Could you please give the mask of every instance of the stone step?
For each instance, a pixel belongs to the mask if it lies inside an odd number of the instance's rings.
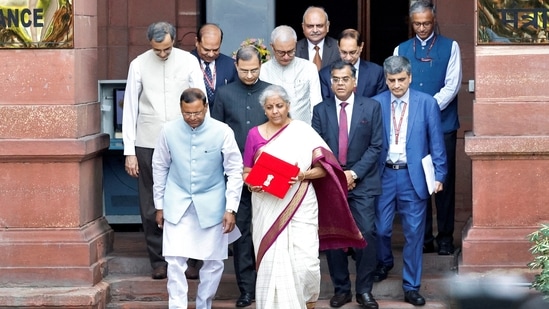
[[[144,245],[142,233],[117,233],[118,240],[115,236],[115,251],[109,257],[106,269],[107,275],[103,281],[109,285],[109,299],[108,308],[166,308],[168,297],[166,287],[167,280],[154,280],[150,278],[151,269]],[[455,256],[439,256],[435,253],[429,254],[424,254],[424,271],[421,292],[430,307],[425,308],[449,308],[450,299],[448,290],[448,283],[455,274],[457,263],[457,251]],[[395,249],[395,266],[387,279],[374,285],[373,293],[375,298],[382,304],[381,308],[412,308],[413,306],[403,302],[401,271],[402,269],[401,249],[397,243]],[[232,256],[225,260],[224,274],[217,292],[213,308],[234,308],[234,304],[239,295],[235,277]],[[319,257],[321,261],[321,291],[317,308],[329,308],[328,299],[333,295],[333,288],[329,275],[325,255],[321,253]],[[189,300],[194,302],[199,280],[189,280]],[[354,282],[355,272],[353,261],[349,258],[349,269],[352,282]],[[346,307],[357,307],[356,303],[349,303]]]
[[[167,280],[154,280],[147,276],[123,275],[110,275],[103,280],[109,285],[109,292],[111,301],[148,301],[167,300],[168,296],[166,288]],[[432,300],[449,301],[448,284],[452,278],[442,275],[430,275],[423,278],[421,292],[424,297],[428,300]],[[401,286],[402,282],[400,277],[395,274],[391,274],[387,279],[379,283],[374,284],[373,292],[375,299],[399,299],[403,298],[403,294]],[[224,274],[216,295],[216,299],[238,299],[239,292],[234,275],[230,274]],[[333,293],[333,288],[328,274],[322,274],[321,279],[321,288],[320,299],[327,299],[331,297]],[[189,290],[188,294],[190,300],[195,300],[198,284],[198,280],[188,280],[189,286]],[[351,279],[354,283],[354,275],[350,275]]]
[[[134,302],[112,303],[107,305],[107,309],[165,309],[169,306],[167,301],[156,301],[146,302],[132,301]],[[417,308],[412,305],[402,301],[382,300],[378,300],[379,307],[385,309],[406,309]],[[213,302],[212,309],[218,309],[235,308],[235,300],[214,300]],[[443,302],[427,302],[425,306],[420,307],[426,309],[450,309],[451,307]],[[329,304],[329,300],[319,300],[316,305],[315,309],[326,309],[331,308]],[[345,308],[360,308],[356,302],[351,302],[339,308],[347,309]],[[195,302],[189,302],[188,309],[196,309]],[[254,302],[252,305],[245,308],[250,309],[255,309],[256,307]]]

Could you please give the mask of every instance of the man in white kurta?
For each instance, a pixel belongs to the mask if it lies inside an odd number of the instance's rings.
[[[282,25],[275,28],[271,34],[271,47],[275,57],[261,66],[260,79],[269,83],[282,86],[292,99],[290,103],[290,115],[292,119],[297,119],[305,122],[311,125],[313,107],[322,101],[320,82],[316,65],[309,61],[295,56],[297,40],[297,36],[292,27]]]
[[[153,279],[166,279],[166,264],[162,252],[162,234],[156,224],[155,211],[153,199],[152,157],[160,130],[165,123],[180,117],[179,106],[179,99],[183,91],[191,86],[205,90],[201,69],[194,56],[183,50],[173,47],[176,37],[176,31],[174,26],[166,22],[158,22],[150,25],[147,31],[147,36],[152,48],[138,56],[130,63],[124,97],[122,130],[125,160],[125,170],[129,175],[138,179],[138,193],[141,219],[151,266]]]
[[[238,208],[242,186],[242,157],[233,133],[229,126],[206,115],[209,110],[204,92],[196,88],[188,88],[181,96],[181,110],[182,118],[168,123],[163,127],[154,152],[152,164],[154,185],[153,190],[157,224],[163,228],[163,254],[168,264],[168,280],[169,308],[187,308],[188,283],[185,274],[188,258],[203,260],[204,264],[200,271],[200,280],[196,301],[196,309],[210,309],[221,278],[224,266],[223,261],[228,255],[228,235],[235,227],[235,215]]]

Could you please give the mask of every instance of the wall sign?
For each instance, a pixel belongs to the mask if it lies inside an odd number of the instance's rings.
[[[0,0],[0,48],[4,49],[11,48],[73,48],[73,9],[72,4],[73,0]]]
[[[549,0],[477,0],[478,18],[478,44],[549,44],[548,36],[549,30]]]

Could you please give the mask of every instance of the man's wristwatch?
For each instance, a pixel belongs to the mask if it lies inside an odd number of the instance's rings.
[[[358,177],[356,173],[352,170],[350,170],[350,172],[352,176],[353,180],[356,180]]]
[[[236,216],[237,212],[231,209],[227,209],[226,212],[230,213]]]

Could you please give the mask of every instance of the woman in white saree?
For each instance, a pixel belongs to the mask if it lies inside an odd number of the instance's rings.
[[[319,249],[342,248],[353,246],[364,246],[365,242],[354,224],[346,200],[346,181],[340,177],[342,172],[337,161],[321,137],[307,123],[289,118],[290,100],[281,86],[271,85],[259,97],[269,121],[250,130],[244,153],[244,181],[261,152],[266,152],[289,163],[298,165],[300,173],[289,181],[290,188],[282,200],[265,192],[261,186],[248,186],[252,193],[252,234],[256,257],[257,276],[256,287],[256,309],[294,309],[314,308],[320,292],[320,270]],[[321,195],[325,204],[329,204],[330,210],[321,215],[320,221],[321,229],[319,233],[319,200]],[[321,226],[331,225],[324,232]],[[322,240],[319,247],[319,234]]]

